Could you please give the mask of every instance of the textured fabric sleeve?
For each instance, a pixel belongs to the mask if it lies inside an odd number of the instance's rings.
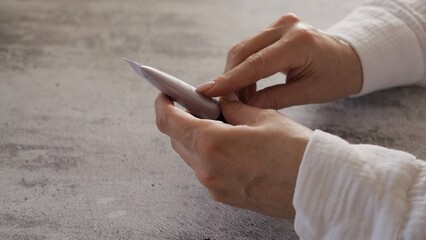
[[[344,19],[326,31],[327,33],[335,36],[351,44],[360,57],[363,73],[363,86],[358,96],[378,90],[399,86],[416,84],[422,86],[426,86],[425,66],[426,62],[426,1],[422,0],[371,0],[365,2],[364,5],[356,9]]]
[[[306,150],[299,170],[293,203],[296,210],[295,229],[301,239],[307,240],[312,239],[422,239],[426,236],[426,163],[407,153],[371,145],[352,145],[335,136],[316,130],[311,138]]]

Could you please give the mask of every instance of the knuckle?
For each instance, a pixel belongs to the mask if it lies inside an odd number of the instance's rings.
[[[296,14],[292,13],[288,13],[286,14],[281,16],[278,21],[281,24],[291,24],[296,23],[300,21],[301,21],[299,17]]]
[[[286,19],[285,20],[289,22],[294,23],[301,21],[299,17],[296,14],[292,13],[288,13],[286,14],[282,17]]]
[[[253,72],[257,77],[262,77],[266,68],[266,61],[263,53],[261,51],[250,56],[246,61],[248,66]]]
[[[294,29],[294,37],[297,42],[307,43],[311,43],[315,41],[315,36],[313,32],[307,28],[303,26],[302,27],[298,27],[295,31]]]

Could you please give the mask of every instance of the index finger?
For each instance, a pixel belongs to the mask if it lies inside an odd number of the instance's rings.
[[[201,120],[182,110],[174,106],[172,101],[164,94],[160,93],[157,97],[155,101],[156,124],[158,129],[163,133],[178,141],[186,143],[190,143],[193,139],[194,135],[194,130],[202,124],[202,120]]]
[[[244,61],[232,69],[217,78],[213,82],[215,83],[210,88],[202,92],[205,95],[211,97],[222,96],[238,90],[254,83],[264,78],[272,75],[285,69],[290,63],[291,58],[289,54],[290,49],[285,42],[280,40],[269,46],[251,55]]]
[[[233,68],[248,58],[251,54],[255,53],[279,40],[293,25],[300,21],[298,17],[292,14],[288,14],[283,16],[266,29],[260,32],[254,36],[247,39],[233,46],[228,52],[224,73]]]

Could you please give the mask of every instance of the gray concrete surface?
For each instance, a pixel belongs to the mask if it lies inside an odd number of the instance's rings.
[[[286,12],[295,12],[311,24],[324,29],[341,18],[360,3],[354,0],[346,1],[329,0],[313,1],[266,0],[223,1],[167,0],[116,1],[110,0],[1,0],[0,6],[0,239],[262,239],[297,239],[292,221],[265,217],[249,211],[234,208],[212,201],[186,165],[171,149],[167,138],[155,130],[153,102],[157,92],[142,80],[118,57],[125,56],[165,70],[195,85],[212,79],[222,71],[227,49],[236,42],[255,33]],[[288,108],[283,113],[312,128],[319,128],[338,135],[352,142],[372,143],[409,151],[425,159],[426,105],[425,90],[412,87],[379,92],[362,98],[343,100],[335,103]],[[276,77],[266,83],[280,80]]]

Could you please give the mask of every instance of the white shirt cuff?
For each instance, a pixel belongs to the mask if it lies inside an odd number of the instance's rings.
[[[328,34],[333,35],[349,43],[359,55],[363,71],[363,87],[358,95],[362,95],[379,90],[398,86],[411,85],[416,83],[423,79],[425,72],[425,64],[421,46],[415,33],[406,23],[389,12],[384,8],[372,6],[364,6],[357,9],[341,21],[327,30]]]
[[[316,130],[310,140],[307,147],[299,170],[293,202],[296,211],[295,230],[301,239],[395,239],[396,234],[405,226],[407,218],[410,201],[407,193],[415,182],[419,175],[419,162],[410,154],[403,152],[370,145],[352,145],[335,136]]]

